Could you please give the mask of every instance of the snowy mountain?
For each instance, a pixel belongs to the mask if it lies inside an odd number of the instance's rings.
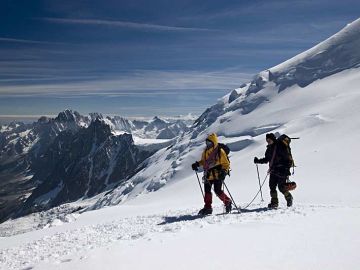
[[[6,219],[10,214],[14,214],[16,210],[27,198],[31,193],[43,181],[34,181],[33,176],[36,171],[43,169],[43,165],[41,161],[44,154],[60,133],[65,131],[76,132],[82,127],[88,125],[88,119],[75,112],[67,110],[62,112],[54,119],[45,117],[41,117],[38,121],[32,124],[14,123],[3,127],[0,133],[0,184],[2,194],[0,202],[0,221]]]
[[[190,129],[176,138],[172,144],[159,150],[145,161],[144,167],[113,190],[97,196],[90,207],[80,215],[70,214],[63,218],[55,218],[45,225],[45,229],[11,237],[4,237],[0,243],[0,261],[5,269],[90,269],[116,268],[120,266],[133,269],[154,268],[167,269],[210,268],[283,269],[357,269],[360,262],[357,254],[360,244],[358,237],[360,200],[358,195],[360,170],[358,164],[360,121],[360,71],[359,67],[360,18],[333,36],[311,49],[277,66],[257,74],[252,81],[226,95],[201,115]],[[267,184],[263,188],[265,203],[258,197],[252,205],[244,207],[253,199],[259,188],[256,168],[253,163],[254,156],[262,156],[265,151],[265,134],[270,131],[279,134],[284,133],[301,139],[292,141],[292,152],[297,166],[293,179],[299,184],[294,193],[294,206],[288,209],[280,196],[280,209],[268,211],[265,207],[269,199]],[[241,214],[222,215],[222,206],[214,197],[215,214],[204,218],[198,218],[195,214],[203,204],[196,176],[189,165],[200,158],[206,136],[215,131],[220,140],[230,146],[231,176],[225,181],[236,202],[242,209]],[[42,217],[30,215],[21,219],[7,221],[0,225],[4,235],[35,229],[32,223]],[[266,180],[267,166],[259,166],[261,181]],[[209,246],[213,246],[218,256],[210,256]],[[44,216],[49,217],[52,213],[44,212]],[[137,260],[138,254],[142,254],[142,260]]]
[[[196,126],[203,129],[215,122],[218,117],[223,114],[231,111],[240,110],[242,114],[247,114],[251,112],[264,102],[269,102],[274,95],[292,86],[296,85],[303,88],[315,81],[349,69],[360,67],[360,53],[358,49],[360,46],[360,37],[359,21],[355,21],[336,34],[314,47],[276,66],[261,72],[255,76],[253,80],[239,88],[234,90],[222,100],[204,112],[202,116],[196,121]],[[273,91],[265,91],[270,88]]]
[[[67,132],[62,132],[44,154],[41,160],[41,168],[37,170],[32,180],[41,183],[32,193],[21,208],[20,215],[41,210],[46,210],[64,203],[75,201],[82,198],[89,198],[114,186],[119,184],[127,178],[135,173],[139,164],[152,154],[152,152],[141,151],[134,144],[131,134],[126,134],[117,136],[113,136],[111,132],[110,127],[100,120],[96,119],[86,128],[81,130],[77,133]]]
[[[134,188],[135,193],[130,196],[136,196],[137,192],[144,190],[157,190],[168,182],[179,181],[193,173],[188,169],[192,162],[199,158],[204,140],[209,133],[216,132],[220,137],[221,141],[229,145],[234,154],[243,153],[244,150],[251,151],[264,137],[265,133],[269,132],[288,133],[296,137],[300,135],[303,128],[309,128],[313,126],[328,125],[332,118],[327,116],[328,112],[322,113],[320,108],[329,98],[336,109],[335,96],[342,95],[354,88],[346,88],[352,80],[356,80],[360,63],[359,47],[360,43],[360,20],[357,20],[338,33],[311,49],[277,66],[257,74],[252,81],[233,91],[221,99],[214,105],[206,110],[195,122],[190,131],[185,134],[170,148],[158,152],[151,159],[151,165],[145,168],[128,181],[134,186],[138,183],[142,188]],[[113,194],[108,194],[95,205],[96,208],[119,203],[119,198],[123,197],[121,190],[114,190]],[[313,92],[307,92],[314,88]],[[335,84],[339,88],[334,88]]]
[[[98,113],[92,113],[88,116],[82,116],[78,112],[70,110],[61,111],[56,118],[41,117],[36,123],[26,124],[15,122],[2,127],[0,134],[0,178],[2,194],[0,204],[0,221],[4,220],[10,216],[16,216],[47,209],[67,202],[90,197],[110,189],[117,185],[136,172],[136,167],[147,157],[161,148],[168,146],[172,143],[172,139],[188,129],[186,121],[178,120],[163,120],[157,117],[149,121],[143,121],[141,127],[137,126],[139,122],[129,120],[118,116],[112,117],[104,117]],[[95,162],[96,166],[90,165]]]

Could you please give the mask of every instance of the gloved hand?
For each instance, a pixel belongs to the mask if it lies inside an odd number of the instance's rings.
[[[222,169],[219,171],[219,178],[220,180],[224,180],[227,174],[227,171]]]
[[[192,164],[192,169],[195,171],[197,171],[199,166],[200,166],[199,162],[196,161],[196,162]]]
[[[260,163],[260,161],[256,156],[254,159],[254,163],[256,164]]]

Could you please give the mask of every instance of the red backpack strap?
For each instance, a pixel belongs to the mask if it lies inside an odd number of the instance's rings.
[[[216,155],[217,155],[218,151],[218,146],[214,149],[213,150],[207,159],[205,160],[204,165],[204,170],[209,170],[210,168],[209,169],[209,164],[214,160]]]

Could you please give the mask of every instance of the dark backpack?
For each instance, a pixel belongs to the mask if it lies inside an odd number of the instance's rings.
[[[291,138],[285,134],[281,134],[277,139],[277,142],[282,144],[284,145],[288,155],[289,160],[291,161],[291,167],[295,167],[294,159],[293,158],[290,145],[291,141]]]
[[[289,156],[289,158],[292,164],[291,163],[291,167],[293,167],[293,171],[292,174],[294,174],[294,169],[295,165],[293,157],[291,151],[290,142],[291,144],[291,138],[286,135],[287,134],[283,134],[277,138],[278,143],[282,143],[285,147]],[[296,182],[291,181],[290,182],[288,178],[287,181],[284,186],[285,190],[290,191],[296,189],[297,185]],[[292,138],[295,139],[300,139],[298,138]]]
[[[221,149],[223,149],[226,155],[227,160],[230,162],[229,155],[230,151],[231,151],[229,147],[225,144],[221,143],[218,143],[218,155],[220,158],[220,153]]]
[[[228,156],[231,150],[230,149],[227,145],[222,143],[218,143],[219,151],[220,153],[220,149],[223,149],[227,156]]]
[[[223,149],[226,155],[226,157],[230,164],[230,161],[229,156],[228,156],[231,150],[230,149],[227,145],[222,143],[218,143],[218,157],[220,157],[220,153],[221,149]],[[230,177],[230,170],[229,168],[228,174]]]

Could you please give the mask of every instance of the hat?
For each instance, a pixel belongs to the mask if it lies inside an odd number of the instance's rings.
[[[266,134],[266,139],[271,139],[274,143],[276,141],[276,137],[273,133],[270,133]]]

